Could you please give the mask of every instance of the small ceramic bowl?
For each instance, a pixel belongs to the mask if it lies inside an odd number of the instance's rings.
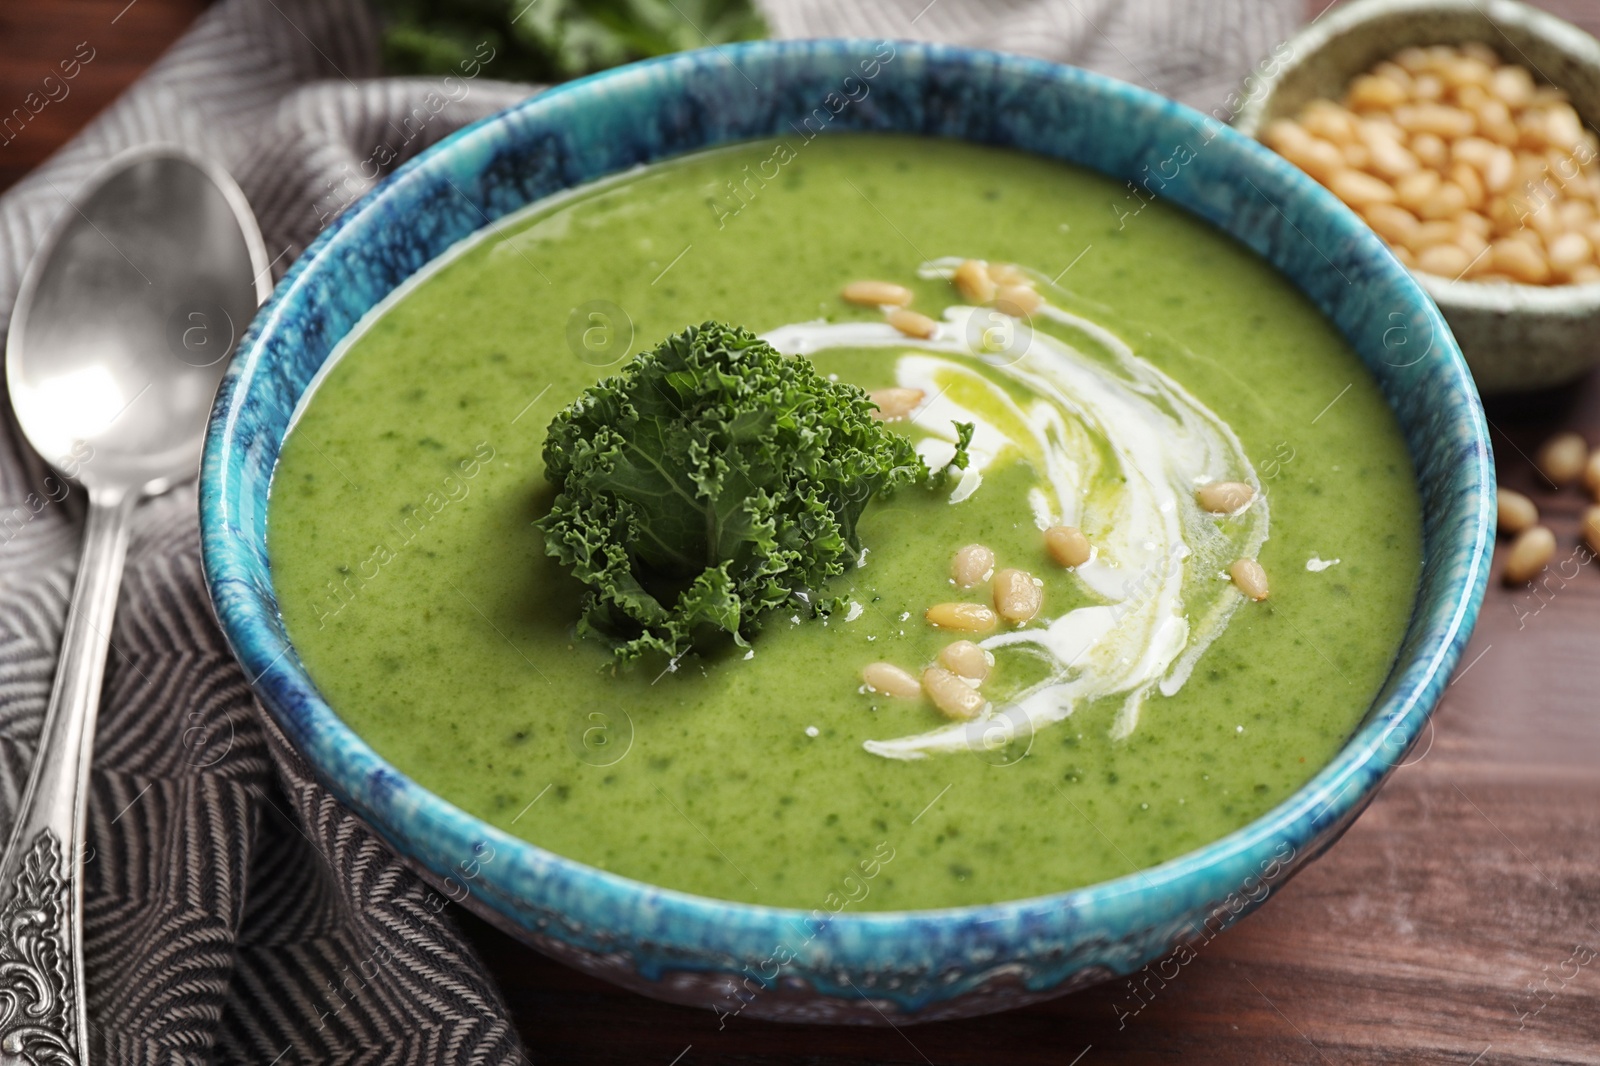
[[[1274,54],[1285,56],[1274,73],[1247,87],[1247,101],[1234,123],[1240,131],[1255,137],[1273,118],[1292,117],[1304,104],[1318,97],[1339,99],[1350,79],[1406,47],[1481,42],[1569,93],[1576,109],[1590,127],[1600,126],[1600,42],[1568,23],[1515,0],[1356,0],[1335,8],[1291,38]],[[1554,286],[1458,281],[1418,272],[1416,279],[1441,308],[1481,390],[1485,394],[1529,391],[1572,382],[1600,362],[1600,283]]]
[[[1419,735],[1463,647],[1483,597],[1494,528],[1490,453],[1482,411],[1466,367],[1435,306],[1360,220],[1312,180],[1255,141],[1170,100],[1081,70],[998,54],[902,42],[759,42],[668,57],[561,86],[457,134],[414,159],[331,225],[294,265],[249,330],[220,390],[207,437],[201,486],[204,567],[218,618],[263,705],[327,787],[436,884],[473,871],[469,892],[458,879],[450,895],[551,956],[651,996],[725,1011],[788,1020],[896,1024],[998,1011],[1138,969],[1183,944],[1211,938],[1339,837]],[[908,912],[805,911],[729,902],[662,889],[579,863],[503,832],[417,785],[378,756],[324,700],[290,644],[277,609],[266,543],[269,486],[292,413],[335,346],[367,311],[429,261],[493,220],[559,191],[655,160],[739,140],[781,135],[844,91],[857,101],[835,113],[829,127],[961,138],[1067,160],[1128,180],[1170,161],[1178,143],[1194,150],[1164,194],[1262,255],[1296,284],[1347,336],[1393,406],[1413,458],[1424,510],[1425,563],[1413,617],[1391,674],[1362,722],[1327,767],[1268,814],[1203,848],[1124,878],[1059,893],[983,906]],[[1428,347],[1426,358],[1396,358],[1398,336]]]

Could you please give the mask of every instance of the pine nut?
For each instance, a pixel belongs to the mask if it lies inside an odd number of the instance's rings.
[[[1584,486],[1596,502],[1600,502],[1600,449],[1590,454],[1585,466],[1583,477]]]
[[[1426,249],[1417,256],[1417,269],[1424,272],[1453,280],[1461,277],[1472,262],[1472,256],[1456,244],[1439,244]]]
[[[1475,210],[1483,205],[1487,193],[1477,170],[1467,163],[1459,163],[1452,166],[1450,173],[1451,184],[1462,189],[1465,196],[1465,207],[1470,210]],[[1456,211],[1452,215],[1459,215],[1464,212]]]
[[[989,274],[986,262],[979,260],[968,259],[959,265],[954,272],[952,280],[961,296],[973,304],[987,304],[995,297],[996,286]]]
[[[1301,124],[1308,132],[1340,146],[1356,139],[1358,130],[1356,117],[1342,106],[1327,100],[1316,100],[1307,105],[1301,116]]]
[[[1454,243],[1465,251],[1469,257],[1468,267],[1464,276],[1472,277],[1487,268],[1488,242],[1476,232],[1464,226],[1456,232]]]
[[[1488,84],[1492,75],[1491,64],[1474,57],[1463,55],[1447,64],[1442,73],[1446,81],[1458,88],[1469,86],[1483,86]]]
[[[1586,543],[1592,551],[1600,555],[1600,506],[1588,506],[1585,511],[1582,523],[1582,534]]]
[[[1454,103],[1463,109],[1476,115],[1480,112],[1481,108],[1492,99],[1484,86],[1480,84],[1468,84],[1455,87],[1453,91]],[[1479,125],[1480,134],[1483,128]]]
[[[1392,193],[1401,205],[1412,211],[1420,214],[1421,205],[1436,193],[1443,182],[1437,172],[1431,169],[1426,169],[1404,176],[1395,183]]]
[[[929,667],[923,672],[921,684],[923,689],[938,709],[947,717],[959,720],[969,720],[978,717],[988,702],[976,689],[951,672],[939,667]]]
[[[1372,203],[1362,209],[1362,214],[1371,228],[1392,245],[1407,245],[1414,237],[1420,224],[1417,218],[1404,208],[1394,204],[1384,203]]]
[[[1553,484],[1559,487],[1567,485],[1577,480],[1583,473],[1589,457],[1589,451],[1585,438],[1571,431],[1555,435],[1543,444],[1535,456],[1536,464],[1541,473]]]
[[[1488,193],[1502,193],[1510,187],[1515,177],[1516,158],[1509,149],[1498,145],[1495,154],[1488,162],[1483,172],[1485,188]]]
[[[1551,109],[1546,118],[1547,138],[1555,146],[1571,151],[1583,143],[1585,130],[1583,124],[1576,111],[1569,104],[1563,103]]]
[[[989,277],[999,286],[1031,285],[1031,281],[1025,272],[1014,264],[1002,263],[990,263],[988,267]]]
[[[1284,146],[1291,144],[1303,143],[1308,136],[1299,124],[1292,120],[1279,118],[1269,122],[1263,131],[1262,138],[1265,143],[1281,154]]]
[[[1422,164],[1412,152],[1397,142],[1378,140],[1369,147],[1368,165],[1380,175],[1392,180],[1420,169]]]
[[[1490,89],[1495,97],[1510,107],[1524,107],[1532,101],[1535,89],[1533,78],[1528,70],[1520,66],[1511,65],[1495,70],[1490,79]]]
[[[1558,211],[1550,210],[1547,205],[1535,208],[1526,221],[1528,228],[1540,239],[1531,242],[1531,246],[1537,250],[1542,251],[1541,242],[1546,245],[1561,235],[1564,231]]]
[[[993,301],[995,308],[1014,317],[1023,317],[1029,315],[1044,303],[1044,298],[1031,287],[1027,285],[1005,285],[998,289]]]
[[[944,666],[963,678],[973,681],[982,681],[987,677],[994,660],[992,654],[971,641],[959,640],[948,645],[941,651],[939,657]]]
[[[1499,531],[1514,536],[1537,524],[1539,516],[1537,507],[1531,499],[1524,494],[1502,487],[1497,490],[1497,522]]]
[[[1067,568],[1074,568],[1088,561],[1092,554],[1092,548],[1086,536],[1077,527],[1067,526],[1052,526],[1044,532],[1045,546],[1052,558],[1060,565]]]
[[[1494,143],[1480,136],[1474,136],[1457,140],[1450,147],[1450,156],[1453,162],[1464,162],[1481,171],[1487,167],[1496,150]]]
[[[1344,163],[1357,170],[1367,170],[1372,168],[1372,150],[1364,143],[1357,141],[1352,141],[1337,145]]]
[[[1492,224],[1489,219],[1479,212],[1465,212],[1459,220],[1465,229],[1485,239],[1492,234]]]
[[[1346,99],[1348,105],[1359,110],[1387,110],[1406,102],[1408,95],[1404,87],[1389,78],[1371,74],[1358,76],[1350,84]]]
[[[1582,200],[1573,200],[1560,205],[1560,217],[1563,225],[1566,229],[1576,232],[1583,232],[1588,225],[1595,217],[1595,206],[1591,202]]]
[[[998,618],[990,608],[981,604],[955,602],[936,605],[925,610],[925,620],[938,627],[967,632],[990,632],[996,627]]]
[[[881,307],[885,306],[904,307],[912,303],[913,295],[911,290],[898,284],[876,280],[858,280],[847,284],[841,291],[841,296],[845,301],[859,305]]]
[[[892,421],[908,417],[924,399],[925,393],[922,389],[899,387],[887,387],[870,391],[867,396],[878,408],[873,417],[881,421]]]
[[[1436,219],[1420,223],[1411,246],[1417,253],[1438,244],[1454,243],[1457,227],[1452,221]]]
[[[1409,98],[1412,81],[1412,75],[1393,60],[1385,60],[1378,63],[1371,72],[1375,76],[1387,78],[1401,87]]]
[[[1196,492],[1196,500],[1202,509],[1213,514],[1232,514],[1240,511],[1251,503],[1256,492],[1249,484],[1233,481],[1213,481],[1199,488]]]
[[[1577,268],[1594,261],[1592,251],[1588,241],[1581,232],[1566,232],[1557,237],[1549,243],[1547,252],[1550,265],[1556,272],[1569,277]]]
[[[1492,266],[1496,270],[1527,284],[1541,284],[1548,280],[1550,273],[1549,266],[1544,257],[1527,241],[1504,239],[1495,242],[1491,248]]]
[[[1527,153],[1540,153],[1551,145],[1548,136],[1548,127],[1540,114],[1526,110],[1516,121],[1518,136],[1516,147]]]
[[[1413,78],[1412,97],[1419,101],[1432,103],[1441,100],[1445,93],[1445,85],[1442,79],[1431,72]]]
[[[1449,148],[1445,141],[1434,133],[1423,133],[1411,137],[1409,148],[1423,165],[1437,169],[1442,169],[1448,160]]]
[[[899,698],[911,698],[919,696],[922,690],[918,679],[913,675],[899,666],[885,662],[875,662],[862,669],[862,678],[867,688],[872,691]]]
[[[1423,72],[1428,69],[1432,61],[1425,49],[1415,46],[1410,46],[1398,51],[1391,61],[1409,73],[1414,75]]]
[[[933,337],[938,332],[938,324],[932,319],[915,311],[899,308],[889,312],[886,317],[889,324],[901,333],[914,338],[925,339]]]
[[[1285,158],[1320,181],[1330,183],[1333,176],[1343,172],[1347,164],[1344,154],[1332,143],[1307,134],[1303,140],[1289,142],[1279,151]]]
[[[1393,202],[1396,198],[1396,190],[1378,178],[1355,170],[1341,169],[1331,174],[1327,180],[1328,188],[1343,201],[1353,207],[1360,207],[1368,204]]]
[[[1397,145],[1405,145],[1406,135],[1388,114],[1370,114],[1362,117],[1358,123],[1358,137],[1370,147],[1375,148],[1381,143]]]
[[[952,556],[950,567],[951,577],[959,587],[968,588],[975,586],[989,579],[994,570],[995,556],[992,550],[983,545],[974,543],[958,549]]]
[[[1257,560],[1249,558],[1238,558],[1229,567],[1229,576],[1240,592],[1255,601],[1265,601],[1268,597],[1268,586],[1267,575]]]
[[[1514,147],[1519,137],[1519,132],[1509,107],[1502,101],[1495,99],[1489,99],[1477,109],[1478,123],[1481,134],[1501,147],[1507,149]]]
[[[1544,568],[1554,553],[1556,545],[1554,534],[1545,526],[1536,525],[1519,534],[1508,549],[1502,574],[1503,581],[1510,586],[1521,585],[1531,580]]]
[[[993,599],[998,614],[1007,621],[1015,624],[1025,622],[1035,617],[1042,606],[1043,592],[1039,583],[1026,571],[1014,568],[998,570],[993,579]]]
[[[1431,133],[1444,139],[1450,140],[1471,135],[1476,131],[1477,123],[1475,115],[1459,108],[1432,102],[1417,104],[1408,115],[1409,120],[1397,118],[1403,128],[1413,133]]]

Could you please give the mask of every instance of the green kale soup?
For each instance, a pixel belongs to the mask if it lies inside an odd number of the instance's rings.
[[[402,773],[495,826],[565,856],[654,885],[731,900],[812,909],[844,893],[855,909],[933,908],[1036,896],[1128,874],[1218,839],[1279,803],[1330,759],[1356,726],[1388,674],[1414,601],[1421,560],[1420,508],[1406,448],[1376,386],[1339,334],[1270,266],[1202,222],[1156,201],[1130,214],[1120,183],[1059,163],[964,143],[854,135],[735,146],[652,166],[532,206],[456,248],[366,316],[302,407],[275,472],[269,515],[270,560],[283,617],[303,664],[341,717]],[[585,587],[547,552],[540,526],[556,498],[541,453],[553,416],[663,338],[709,319],[743,326],[832,381],[868,389],[934,475],[872,498],[859,519],[860,552],[844,572],[763,616],[760,632],[700,653],[622,659],[579,625]],[[918,679],[956,639],[975,641],[991,663],[970,721],[947,719],[934,699],[862,684],[866,667],[885,662]],[[1001,582],[1038,602],[1034,616],[961,631],[930,623],[928,609],[993,604]],[[994,565],[958,584],[951,558],[973,543],[992,551]],[[1065,566],[1044,530],[1079,529],[1089,557]],[[1258,560],[1271,594],[1254,600],[1237,561]],[[840,295],[861,279],[883,282],[884,306]],[[1204,502],[1219,482],[1244,493],[1221,507]]]

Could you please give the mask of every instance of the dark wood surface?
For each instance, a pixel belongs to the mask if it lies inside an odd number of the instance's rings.
[[[42,161],[117,96],[187,27],[209,0],[40,0],[0,0],[0,117],[11,117],[16,108],[28,115],[25,124],[15,120],[0,135],[0,190],[9,186]],[[71,79],[62,78],[61,62],[93,54]]]
[[[684,1066],[817,1063],[1201,1063],[1410,1064],[1600,1063],[1600,563],[1575,555],[1583,496],[1542,486],[1527,457],[1556,428],[1576,428],[1600,445],[1600,377],[1569,390],[1490,408],[1499,476],[1536,499],[1559,537],[1558,570],[1538,591],[1504,589],[1496,576],[1471,646],[1435,717],[1435,727],[1340,844],[1290,882],[1258,913],[1207,946],[1141,1008],[1123,982],[992,1017],[891,1031],[777,1026],[738,1017],[721,1029],[714,1013],[656,1004],[556,965],[468,916],[458,917],[496,974],[534,1059],[545,1062],[618,1062]],[[20,100],[93,29],[96,58],[0,155],[0,188],[35,166],[152,61],[205,4],[193,0],[0,0],[0,101]],[[1600,34],[1600,0],[1543,0],[1546,7]]]

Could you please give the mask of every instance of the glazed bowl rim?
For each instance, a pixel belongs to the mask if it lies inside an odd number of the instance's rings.
[[[316,299],[315,277],[325,261],[362,248],[362,234],[377,226],[380,207],[416,182],[424,188],[445,158],[467,156],[489,146],[492,132],[514,115],[606,104],[598,89],[692,74],[705,49],[618,68],[550,89],[457,132],[408,162],[333,221],[295,261],[247,332],[218,393],[205,445],[200,502],[205,576],[219,621],[255,692],[319,779],[403,854],[439,872],[421,853],[466,855],[479,842],[510,858],[486,873],[503,899],[528,902],[553,878],[575,885],[633,923],[643,922],[623,904],[649,905],[657,923],[678,918],[692,931],[724,924],[775,935],[815,911],[706,897],[639,881],[559,855],[493,826],[410,780],[381,757],[328,706],[277,630],[275,599],[256,591],[232,527],[231,498],[246,476],[229,462],[246,447],[234,438],[241,410],[258,376],[268,374],[263,338],[291,329],[297,306]],[[1166,98],[1114,79],[1047,61],[954,46],[895,41],[894,46],[932,70],[958,69],[965,78],[987,69],[1008,78],[1065,81],[1075,90],[1128,103],[1152,124],[1164,114],[1216,127],[1216,135],[1320,214],[1332,214],[1340,238],[1356,242],[1375,279],[1432,329],[1452,397],[1460,397],[1453,425],[1474,445],[1474,466],[1450,476],[1464,479],[1463,503],[1451,509],[1450,556],[1464,565],[1430,609],[1448,616],[1441,632],[1427,636],[1410,655],[1397,655],[1389,681],[1334,757],[1291,795],[1249,823],[1182,855],[1113,879],[1047,894],[978,905],[835,913],[828,919],[842,935],[833,950],[844,959],[882,958],[888,948],[937,929],[1000,926],[1017,930],[1060,926],[1083,932],[1083,917],[1104,914],[1159,914],[1168,908],[1149,904],[1177,893],[1181,907],[1199,904],[1208,871],[1216,875],[1278,841],[1321,844],[1356,815],[1420,735],[1475,621],[1487,576],[1487,547],[1493,540],[1492,486],[1486,425],[1468,370],[1438,310],[1358,218],[1309,178],[1252,139]],[[811,53],[854,60],[878,42],[858,39],[813,39],[801,41],[759,41],[719,47],[717,59],[744,69]],[[236,493],[253,507],[264,507],[269,484]],[[1366,788],[1359,779],[1387,757],[1388,763]],[[1414,627],[1424,602],[1419,588],[1410,625]],[[733,143],[733,139],[703,143],[696,151]],[[1417,663],[1423,673],[1397,683]]]

